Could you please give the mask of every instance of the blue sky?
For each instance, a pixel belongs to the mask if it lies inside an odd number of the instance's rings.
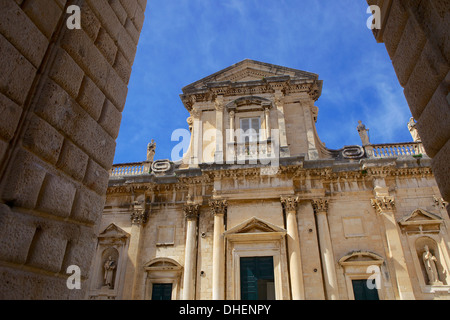
[[[339,149],[346,145],[362,144],[356,129],[359,119],[369,128],[372,143],[404,142],[413,141],[406,126],[411,114],[384,45],[376,42],[366,23],[368,17],[366,0],[149,0],[146,11],[146,17],[129,85],[129,91],[116,148],[115,163],[138,162],[146,159],[146,147],[152,138],[157,144],[155,159],[170,159],[172,149],[179,143],[171,141],[172,132],[179,128],[188,129],[186,120],[189,115],[179,97],[182,87],[247,58],[315,73],[324,81],[322,95],[315,105],[319,107],[317,127],[318,135],[328,148]]]

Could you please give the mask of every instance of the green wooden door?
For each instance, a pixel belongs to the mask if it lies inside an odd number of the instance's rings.
[[[376,288],[370,289],[367,286],[367,280],[352,280],[353,289],[354,293],[355,300],[379,300],[378,291]]]
[[[240,259],[240,269],[241,291],[241,300],[266,300],[275,298],[274,281],[274,271],[273,256],[268,257],[246,257]]]
[[[172,284],[162,284],[154,283],[152,289],[152,300],[171,300],[172,294]]]

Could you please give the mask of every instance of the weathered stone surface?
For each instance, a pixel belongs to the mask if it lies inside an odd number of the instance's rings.
[[[93,241],[104,202],[104,196],[110,168],[114,157],[115,143],[125,102],[129,78],[144,15],[146,1],[129,0],[124,4],[117,1],[95,0],[72,2],[60,0],[24,1],[0,1],[0,112],[2,119],[0,126],[0,208],[1,212],[0,261],[0,299],[74,299],[86,297],[85,281],[95,246]],[[68,290],[66,268],[74,263],[82,269],[82,290]],[[65,21],[69,16],[66,12],[68,4],[80,5],[82,30],[67,29]],[[106,97],[112,103],[103,109]]]

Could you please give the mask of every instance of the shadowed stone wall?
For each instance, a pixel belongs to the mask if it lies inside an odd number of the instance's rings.
[[[51,299],[84,298],[86,293],[85,283],[94,252],[98,223],[104,204],[110,169],[112,165],[121,118],[127,94],[127,87],[141,29],[143,25],[146,0],[1,0],[0,6],[0,258],[0,299]],[[67,267],[76,264],[81,270],[81,290],[69,290],[66,285]],[[81,10],[81,29],[69,29],[66,22],[74,13],[66,10],[71,5],[77,5]]]
[[[427,154],[433,158],[432,167],[443,198],[450,203],[450,97],[449,93],[450,81],[450,40],[450,2],[446,0],[423,1],[419,0],[402,1],[398,0],[368,0],[369,5],[378,5],[381,9],[381,16],[382,24],[380,30],[374,29],[374,34],[378,42],[384,42],[391,59],[399,81],[403,87],[405,95],[413,116],[416,120],[420,136]]]

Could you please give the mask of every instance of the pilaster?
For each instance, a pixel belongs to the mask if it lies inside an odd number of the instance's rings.
[[[213,250],[213,281],[212,286],[213,296],[213,300],[223,300],[225,297],[225,266],[224,235],[224,221],[227,208],[227,200],[211,200],[209,203],[211,210],[211,212],[214,217],[214,227]]]
[[[288,257],[290,277],[291,282],[292,298],[294,300],[305,300],[305,294],[303,276],[300,247],[297,218],[297,209],[299,198],[290,196],[281,196],[280,200],[285,210],[286,216],[287,241],[288,247]]]
[[[223,127],[224,107],[224,98],[221,94],[215,99],[216,121],[216,136],[215,140],[216,144],[215,157],[215,163],[222,164],[224,160],[223,149],[224,140],[223,137],[224,137],[223,133],[224,133]]]
[[[334,254],[333,251],[331,238],[327,216],[328,210],[328,200],[321,198],[319,199],[313,199],[311,202],[316,215],[320,250],[322,261],[322,266],[325,284],[326,296],[328,300],[335,300],[339,299],[339,292],[338,288]]]
[[[128,253],[128,259],[126,276],[125,283],[128,284],[132,284],[132,286],[128,285],[124,286],[124,291],[123,295],[124,299],[136,299],[136,289],[138,273],[139,273],[138,267],[138,263],[139,251],[142,239],[141,234],[144,226],[147,221],[148,217],[148,211],[146,211],[145,205],[144,201],[134,201],[132,205],[132,210],[130,215],[131,225],[130,239]]]
[[[183,300],[195,300],[195,283],[196,275],[195,270],[197,251],[197,223],[200,210],[200,204],[187,203],[183,208],[186,220],[186,235],[185,258],[184,274],[183,285]]]
[[[376,186],[374,187],[375,198],[370,200],[373,207],[382,218],[385,230],[388,248],[388,254],[393,266],[395,274],[394,278],[397,286],[399,297],[402,300],[414,300],[415,298],[412,285],[408,271],[400,236],[400,232],[395,217],[395,200],[393,196],[385,195],[388,194],[387,188]]]
[[[287,142],[287,138],[285,121],[284,102],[284,95],[281,91],[277,91],[275,94],[275,103],[278,115],[278,126],[279,130],[280,148],[280,156],[283,157],[289,157],[290,153],[289,148]]]

